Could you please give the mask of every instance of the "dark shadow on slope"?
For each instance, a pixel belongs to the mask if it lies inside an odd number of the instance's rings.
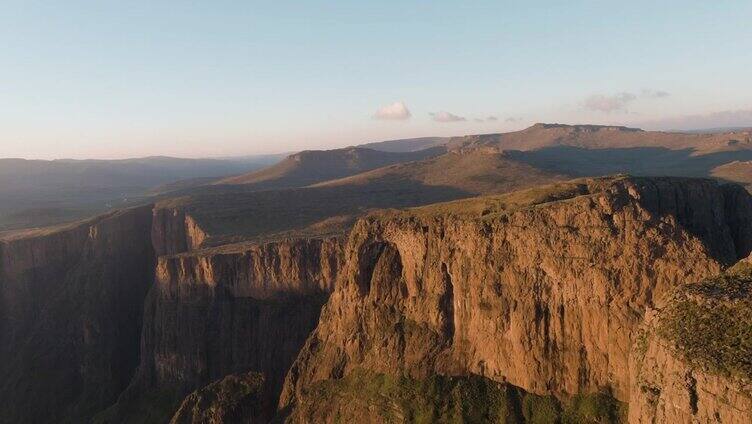
[[[588,149],[565,146],[557,146],[530,151],[507,151],[512,158],[546,170],[578,176],[592,176],[622,173],[646,176],[650,175],[696,177],[710,177],[714,168],[730,162],[752,160],[752,150],[726,151],[693,156],[694,151],[690,149],[675,150],[659,147],[647,147],[616,149]]]
[[[258,191],[241,191],[238,186],[221,187],[216,185],[211,193],[196,195],[182,201],[178,206],[184,208],[212,237],[208,244],[215,245],[250,239],[261,238],[280,233],[295,235],[308,227],[333,217],[357,217],[373,208],[403,208],[470,197],[474,194],[450,187],[426,185],[412,180],[398,181],[379,181],[363,186],[314,187],[282,190]],[[324,228],[311,231],[321,236],[328,231]],[[347,228],[339,228],[337,233]],[[344,219],[350,223],[353,219]]]

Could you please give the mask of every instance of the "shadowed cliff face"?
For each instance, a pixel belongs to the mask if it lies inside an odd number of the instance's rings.
[[[127,401],[136,393],[168,387],[183,395],[229,374],[252,371],[261,373],[266,381],[262,394],[263,404],[275,404],[286,372],[317,322],[321,307],[332,290],[342,261],[342,249],[338,239],[314,240],[299,239],[259,245],[240,246],[222,251],[200,251],[179,255],[161,257],[157,265],[156,282],[146,301],[140,366],[138,373],[121,408],[123,416],[139,411],[128,411]]]
[[[666,291],[680,284],[712,275],[749,253],[751,198],[740,189],[722,187],[709,180],[611,178],[583,180],[517,194],[462,201],[401,212],[385,212],[362,219],[352,231],[345,252],[346,261],[337,287],[323,311],[320,321],[289,373],[279,406],[287,408],[306,401],[308,390],[319,381],[342,378],[359,367],[374,372],[423,379],[435,373],[447,375],[478,374],[497,381],[506,381],[532,393],[561,395],[605,391],[626,402],[629,398],[629,353],[646,308],[660,303]]]
[[[143,302],[148,288],[153,280],[154,256],[150,241],[151,206],[120,211],[82,223],[55,230],[38,232],[0,240],[0,422],[81,422],[112,402],[127,385],[137,366]]]
[[[230,374],[258,371],[266,382],[259,394],[262,415],[272,413],[286,372],[318,320],[321,307],[332,290],[342,262],[341,242],[336,239],[298,239],[266,244],[231,245],[211,250],[197,250],[206,234],[184,210],[146,207],[114,213],[75,225],[6,237],[0,242],[2,303],[0,325],[2,370],[0,422],[83,422],[95,416],[95,422],[158,422],[168,418],[183,395]]]

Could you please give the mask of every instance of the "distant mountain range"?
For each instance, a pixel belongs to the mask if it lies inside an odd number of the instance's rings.
[[[15,159],[0,159],[0,216],[0,229],[51,224],[73,218],[89,216],[114,207],[128,205],[150,195],[150,190],[168,190],[174,187],[159,188],[166,184],[177,184],[182,187],[210,182],[222,177],[261,168],[277,161],[281,158],[275,154],[235,159],[183,159],[167,157],[154,157],[120,160],[71,160],[67,159],[50,161]]]
[[[57,223],[91,215],[115,207],[134,204],[158,197],[228,192],[249,192],[316,186],[321,189],[348,186],[386,187],[406,181],[422,186],[445,187],[469,195],[496,192],[522,187],[545,180],[622,173],[638,175],[668,175],[717,178],[749,185],[752,181],[748,161],[752,160],[752,133],[745,129],[735,131],[657,132],[616,126],[537,124],[523,130],[509,133],[472,135],[460,137],[429,137],[378,142],[340,149],[303,151],[284,157],[280,155],[254,156],[235,159],[182,159],[159,157],[113,161],[83,160],[30,161],[17,159],[0,159],[0,196],[5,200],[0,207],[0,229],[20,228]]]
[[[416,151],[381,151],[368,148],[354,147],[333,150],[305,151],[293,154],[273,166],[246,174],[221,180],[216,184],[239,184],[252,185],[258,189],[284,188],[309,185],[320,182],[352,175],[393,164],[424,159],[444,153],[446,149],[442,146],[438,146]]]

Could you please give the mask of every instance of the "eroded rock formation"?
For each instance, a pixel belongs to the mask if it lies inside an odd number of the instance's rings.
[[[433,374],[454,375],[476,374],[512,384],[532,393],[565,396],[577,393],[606,392],[623,401],[629,401],[629,354],[646,309],[659,304],[666,292],[680,284],[710,276],[749,253],[750,227],[750,197],[739,188],[726,188],[708,180],[621,178],[583,180],[509,195],[438,205],[406,212],[383,212],[361,220],[352,231],[345,252],[346,261],[338,286],[322,312],[321,320],[289,373],[280,403],[283,410],[293,408],[296,402],[305,402],[308,391],[320,381],[344,378],[356,369],[423,379]]]
[[[632,421],[706,419],[743,423],[747,418],[749,381],[696,366],[659,328],[679,286],[718,274],[752,250],[752,201],[744,189],[707,180],[616,177],[578,180],[514,193],[465,200],[402,211],[380,211],[358,221],[347,240],[297,238],[211,247],[210,232],[182,208],[166,204],[119,211],[83,223],[0,238],[0,421],[19,422],[164,422],[174,416],[175,422],[226,421],[240,413],[246,421],[273,416],[281,392],[279,419],[328,422],[341,417],[411,421],[415,417],[505,417],[522,422],[580,416],[615,421],[630,401]],[[646,311],[653,317],[645,333],[639,331]],[[483,408],[469,408],[480,399]],[[535,411],[550,411],[545,419]]]
[[[208,236],[192,216],[183,209],[178,207],[164,207],[158,206],[154,208],[153,214],[152,241],[157,256],[178,254],[199,248]]]
[[[146,301],[140,367],[130,391],[139,392],[169,388],[177,394],[190,392],[226,375],[240,372],[255,371],[263,375],[266,381],[262,395],[266,404],[275,403],[287,370],[317,322],[321,307],[333,289],[342,259],[341,243],[336,239],[298,239],[257,245],[239,246],[222,250],[199,251],[188,254],[160,257],[157,265],[156,282]]]

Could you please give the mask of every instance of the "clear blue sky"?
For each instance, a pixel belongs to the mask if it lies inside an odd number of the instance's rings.
[[[702,127],[720,125],[752,125],[752,1],[552,1],[548,2],[350,1],[291,2],[209,1],[0,1],[0,157],[54,158],[63,157],[125,157],[161,154],[187,157],[232,155],[342,146],[389,138],[509,131],[537,122],[620,123],[655,128]]]

